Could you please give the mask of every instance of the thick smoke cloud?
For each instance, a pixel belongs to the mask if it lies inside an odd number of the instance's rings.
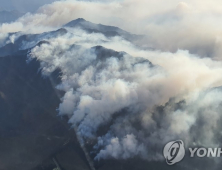
[[[72,1],[57,2],[41,7],[36,14],[27,14],[14,23],[0,25],[0,30],[2,34],[0,43],[4,44],[9,32],[20,31],[19,36],[25,32],[35,33],[57,29],[69,21],[80,17],[98,23],[118,26],[134,33],[145,34],[139,41],[129,42],[120,36],[108,37],[99,33],[88,33],[79,29],[65,28],[69,31],[64,35],[55,37],[44,34],[31,42],[24,42],[21,48],[25,49],[29,48],[43,40],[48,41],[31,49],[28,60],[35,58],[41,62],[41,71],[44,76],[48,76],[58,68],[62,71],[61,82],[56,88],[65,92],[59,107],[59,115],[69,115],[69,121],[74,127],[82,143],[94,143],[95,160],[111,158],[126,159],[138,156],[143,159],[150,160],[162,160],[162,147],[169,141],[176,139],[183,139],[187,145],[200,145],[208,147],[220,146],[221,136],[221,89],[222,81],[221,42],[221,28],[220,19],[221,13],[219,1],[203,2],[199,0],[182,2],[175,0],[164,3],[156,0],[142,1],[129,0],[125,1],[105,3],[100,2]],[[16,37],[8,38],[12,43]]]
[[[211,146],[215,146],[219,144],[219,139],[217,135],[220,124],[219,120],[221,117],[219,110],[221,102],[221,90],[212,88],[221,86],[222,82],[221,76],[222,72],[221,62],[191,54],[187,51],[180,50],[175,53],[143,50],[141,50],[120,37],[108,38],[101,34],[95,33],[89,34],[80,30],[71,30],[66,35],[56,38],[49,39],[49,44],[43,44],[32,49],[29,57],[40,59],[43,75],[50,75],[56,68],[60,68],[63,74],[62,79],[62,83],[56,87],[66,92],[59,107],[60,115],[69,115],[70,119],[69,121],[77,130],[77,134],[83,138],[83,141],[97,141],[94,150],[98,153],[95,159],[103,159],[108,158],[125,159],[139,156],[143,159],[154,160],[163,160],[161,150],[165,143],[173,139],[183,139],[188,145],[192,145],[194,141],[198,145]],[[100,58],[98,54],[102,47],[93,47],[97,44],[101,44],[105,47],[115,49],[120,47],[129,53],[114,53],[109,57],[105,54]],[[99,135],[100,129],[108,126],[108,131]]]

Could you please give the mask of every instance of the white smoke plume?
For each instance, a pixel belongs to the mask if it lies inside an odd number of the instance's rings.
[[[99,33],[88,33],[79,29],[66,28],[68,33],[57,37],[41,36],[34,41],[23,44],[22,49],[29,48],[43,39],[48,42],[34,47],[30,52],[29,60],[35,58],[40,61],[43,75],[48,76],[58,68],[62,71],[61,83],[56,87],[60,90],[64,90],[65,94],[59,107],[59,115],[69,115],[69,121],[77,130],[78,135],[84,138],[84,142],[95,142],[94,150],[97,154],[94,159],[104,159],[108,158],[125,159],[137,156],[149,160],[162,160],[162,148],[166,142],[176,139],[182,139],[189,145],[216,146],[220,144],[221,134],[221,92],[220,88],[222,84],[221,39],[221,27],[220,20],[221,12],[220,1],[205,2],[198,0],[182,2],[175,0],[164,2],[155,0],[144,1],[127,0],[111,2],[63,1],[41,7],[36,14],[27,14],[13,23],[0,25],[1,38],[6,39],[6,34],[19,31],[23,34],[27,33],[37,33],[57,29],[68,22],[79,17],[98,23],[118,26],[131,32],[146,35],[137,42],[130,42],[120,36],[108,37]]]
[[[221,101],[220,97],[221,91],[216,89],[212,91],[210,89],[221,86],[222,82],[222,63],[208,58],[202,58],[196,55],[191,54],[187,51],[180,50],[175,53],[143,50],[138,49],[132,44],[119,37],[109,38],[101,34],[95,33],[89,34],[80,30],[76,30],[61,37],[49,39],[49,44],[43,44],[32,49],[30,56],[36,58],[41,61],[41,67],[44,75],[48,75],[53,72],[56,68],[60,68],[63,74],[62,78],[62,83],[56,87],[66,92],[59,109],[61,115],[69,115],[71,123],[77,128],[78,135],[82,136],[86,141],[95,140],[99,141],[93,148],[99,152],[95,159],[114,158],[120,158],[124,159],[139,156],[144,159],[153,160],[157,160],[162,159],[161,151],[157,153],[154,146],[161,147],[171,139],[182,138],[189,144],[195,141],[202,145],[217,145],[218,141],[214,135],[215,131],[220,125],[216,123],[220,117],[218,110]],[[200,140],[196,141],[194,137],[196,130],[190,131],[196,124],[200,128],[198,124],[199,120],[204,121],[203,132],[198,134]],[[101,47],[93,47],[99,44],[116,50],[116,46],[120,47],[130,54],[122,53],[108,52]],[[101,128],[109,126],[108,131],[98,138],[98,132]],[[154,109],[158,106],[164,106],[163,113],[159,113]],[[101,50],[106,51],[101,58],[99,54]],[[177,104],[185,99],[186,103]],[[212,121],[208,121],[209,117],[213,117]],[[88,36],[92,40],[89,42]]]

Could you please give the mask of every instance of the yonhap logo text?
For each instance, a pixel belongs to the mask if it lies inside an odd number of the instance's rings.
[[[181,161],[184,157],[185,155],[185,151],[184,142],[181,140],[175,140],[177,141],[173,141],[166,144],[163,150],[163,154],[166,160],[166,162],[168,165],[172,165],[176,163]],[[206,157],[221,157],[222,155],[222,148],[206,148],[201,147],[197,148],[188,148],[190,153],[190,157],[192,158],[196,156],[197,157],[201,157],[199,158]]]

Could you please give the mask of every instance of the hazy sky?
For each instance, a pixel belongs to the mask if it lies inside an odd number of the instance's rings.
[[[52,2],[56,0],[0,0],[0,9],[7,10],[13,10],[15,9],[22,12],[33,12],[39,8],[41,6],[45,4],[51,3]]]
[[[46,4],[50,4],[52,2],[57,1],[61,1],[59,0],[0,0],[0,10],[17,10],[21,12],[34,12],[40,7]],[[101,0],[102,2],[107,1],[122,1],[120,0]],[[81,1],[101,1],[99,0],[78,0]],[[62,1],[64,0],[60,0]]]

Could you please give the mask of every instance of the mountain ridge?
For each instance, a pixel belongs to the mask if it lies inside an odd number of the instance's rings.
[[[141,35],[132,34],[118,27],[114,26],[105,25],[101,24],[96,24],[92,22],[88,21],[83,18],[78,18],[76,19],[71,21],[64,25],[63,26],[63,27],[78,28],[82,29],[88,32],[89,33],[101,33],[108,37],[121,36],[125,39],[131,41],[141,38]]]
[[[142,37],[139,35],[132,34],[117,27],[113,26],[109,26],[101,24],[96,24],[86,20],[82,18],[78,18],[69,22],[62,27],[56,30],[51,31],[42,33],[40,34],[25,34],[18,36],[14,42],[7,43],[1,47],[0,48],[0,57],[6,56],[16,52],[16,51],[23,50],[28,49],[26,48],[31,48],[37,45],[40,41],[49,39],[50,38],[55,38],[59,36],[62,36],[68,33],[67,27],[68,28],[78,28],[83,30],[89,33],[89,34],[94,33],[100,33],[106,36],[107,37],[113,37],[117,36],[121,37],[126,40],[131,42],[135,42]],[[16,33],[11,33],[8,35],[10,36],[18,34]],[[9,37],[5,40],[6,42],[10,40],[10,38]],[[29,46],[24,46],[24,44],[29,44]]]

